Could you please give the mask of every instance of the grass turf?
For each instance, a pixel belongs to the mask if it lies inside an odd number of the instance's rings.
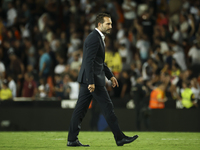
[[[139,138],[131,144],[126,144],[122,147],[117,147],[114,140],[113,136],[111,132],[85,132],[81,131],[79,136],[79,140],[84,144],[90,144],[90,147],[66,147],[67,139],[67,132],[0,132],[0,150],[37,150],[35,149],[42,150],[64,150],[68,149],[72,150],[79,149],[86,150],[84,149],[97,150],[118,150],[116,149],[125,150],[200,150],[200,133],[186,132],[125,132],[126,135],[131,136],[137,134],[139,135]]]

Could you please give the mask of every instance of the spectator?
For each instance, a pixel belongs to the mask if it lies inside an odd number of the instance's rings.
[[[183,40],[182,33],[180,31],[180,26],[178,25],[174,25],[173,30],[172,39],[178,43],[176,44],[182,44]]]
[[[120,96],[121,99],[122,97],[124,102],[125,100],[127,102],[128,101],[130,97],[129,98],[130,90],[131,86],[130,79],[128,72],[129,71],[123,70],[121,76],[122,76],[121,79],[122,88]]]
[[[177,64],[173,64],[172,67],[171,72],[171,76],[174,77],[179,77],[181,71],[180,70],[178,65]]]
[[[190,85],[191,83],[191,89],[194,95],[195,99],[195,101],[196,101],[200,100],[200,84],[198,82],[196,77],[192,78]]]
[[[149,52],[150,44],[148,40],[148,37],[147,36],[143,34],[144,35],[140,35],[138,39],[136,44],[136,48],[138,48],[140,55],[140,57],[143,63],[147,61]]]
[[[29,64],[33,66],[34,68],[36,64],[36,52],[35,48],[32,44],[32,43],[29,39],[25,39],[24,41],[25,45],[25,50],[28,57],[27,60],[28,58],[27,63],[28,64]]]
[[[72,33],[69,46],[68,49],[68,54],[67,54],[70,59],[69,58],[69,62],[70,64],[73,59],[73,57],[72,57],[74,52],[78,50],[82,42],[81,41],[79,38],[77,33]]]
[[[20,40],[15,40],[14,44],[13,45],[14,51],[16,55],[22,62],[23,63],[27,62],[26,61],[26,53],[24,53],[24,46],[22,45]]]
[[[187,39],[188,37],[189,24],[187,20],[187,16],[182,14],[180,14],[180,30],[183,36],[183,39]]]
[[[24,66],[23,64],[15,54],[13,49],[9,49],[8,54],[9,54],[10,64],[9,68],[8,70],[14,74],[15,74],[16,78],[17,80],[17,78],[20,79],[23,77],[24,70]]]
[[[125,27],[128,28],[132,25],[133,21],[137,16],[136,11],[136,7],[137,5],[135,1],[128,0],[124,0],[123,5],[122,3],[122,8],[124,12],[125,23]]]
[[[61,32],[59,42],[60,40],[61,47],[65,50],[63,51],[67,51],[67,39],[66,34],[63,30],[63,32]]]
[[[69,84],[70,80],[70,76],[67,74],[66,74],[63,79],[63,98],[66,99],[70,99],[71,88]]]
[[[148,131],[149,130],[148,115],[148,111],[146,107],[145,95],[146,97],[148,90],[147,92],[147,88],[143,85],[143,81],[142,77],[138,76],[136,80],[136,84],[133,86],[132,86],[131,90],[131,94],[133,98],[135,106],[136,116],[136,127],[139,132],[141,129],[141,120],[144,121],[145,127]]]
[[[19,23],[24,24],[29,23],[30,19],[30,14],[31,16],[30,11],[27,4],[25,3],[23,3],[20,10],[19,9],[18,15],[18,19]]]
[[[182,83],[183,89],[183,90],[181,94],[182,100],[182,105],[187,109],[198,107],[198,105],[195,100],[195,97],[191,89],[190,88],[190,83],[188,82],[184,82]]]
[[[169,47],[167,43],[168,42],[163,41],[159,38],[157,38],[159,37],[155,38],[154,43],[156,45],[160,45],[160,49],[161,47],[160,52],[162,55],[165,54],[168,50],[169,52]],[[166,58],[162,59],[165,60],[165,59]]]
[[[170,45],[171,45],[173,51],[173,55],[172,56],[175,60],[178,65],[180,66],[181,70],[186,70],[187,68],[185,59],[185,55],[183,49],[183,48],[178,45],[177,45],[175,41],[172,41]]]
[[[38,25],[40,32],[43,32],[46,26],[47,26],[48,20],[48,15],[49,14],[46,13],[42,14],[43,15],[39,18],[38,22]]]
[[[121,56],[122,62],[122,70],[125,70],[130,68],[129,65],[128,59],[126,58],[130,57],[128,55],[128,51],[125,46],[125,44],[121,44],[118,49],[119,55]]]
[[[12,47],[10,42],[6,40],[3,42],[3,48],[1,54],[2,54],[2,58],[1,58],[6,68],[9,66],[10,62],[9,55],[10,53],[14,53],[14,51],[13,47]]]
[[[4,63],[0,61],[0,79],[4,79],[5,77],[5,69],[6,71]]]
[[[81,54],[75,53],[73,55],[73,60],[70,65],[70,69],[79,71],[80,69],[80,67],[82,62],[80,61],[79,60],[79,55]]]
[[[195,24],[195,19],[193,15],[191,14],[189,14],[188,17],[188,21],[190,28],[189,35],[190,41],[193,41],[195,38],[195,33],[196,29]]]
[[[23,82],[24,72],[24,65],[15,54],[13,50],[12,49],[8,51],[9,55],[10,63],[8,70],[9,73],[13,75],[14,79],[17,84],[17,96],[21,96],[21,91]]]
[[[65,62],[63,56],[62,56],[59,54],[56,55],[56,61],[57,59],[58,63],[55,67],[54,72],[56,74],[62,74],[64,72],[65,68]]]
[[[171,50],[170,50],[166,52],[164,56],[166,59],[165,58],[165,63],[167,63],[170,69],[172,66],[173,57],[172,56],[174,52]]]
[[[157,20],[157,24],[161,26],[168,26],[168,19],[165,12],[161,12],[157,15],[159,15]]]
[[[142,67],[142,63],[138,53],[137,52],[134,56],[134,61],[136,65],[136,67],[141,73]]]
[[[155,21],[151,15],[147,10],[142,16],[142,21],[141,22],[143,29],[143,33],[145,33],[148,37],[148,38],[151,42],[149,43],[153,43],[152,42],[153,29],[155,22]]]
[[[180,94],[183,90],[183,86],[182,88],[183,83],[182,85],[183,82],[187,82],[189,79],[191,75],[191,74],[190,70],[185,70],[187,71],[182,71],[179,77],[179,80],[176,85],[178,87]]]
[[[197,41],[195,40],[193,45],[190,49],[188,53],[189,59],[190,57],[192,61],[191,64],[194,65],[200,65],[200,47],[198,45]]]
[[[128,56],[128,50],[126,48],[125,44],[121,44],[119,47],[118,51],[121,57],[121,58],[126,60]],[[125,60],[125,62],[126,62],[126,61]]]
[[[48,83],[46,83],[44,78],[40,78],[39,82],[40,84],[38,87],[39,97],[42,98],[46,98],[48,96],[49,88],[50,88]]]
[[[105,62],[107,65],[112,71],[112,73],[113,71],[115,75],[116,74],[120,72],[122,68],[122,61],[120,56],[118,52],[114,52],[108,49],[106,49],[105,56]]]
[[[157,70],[157,65],[155,64],[153,59],[151,58],[150,58],[147,60],[148,61],[144,63],[142,67],[142,76],[144,80],[149,80],[154,72]]]
[[[167,101],[167,97],[165,97],[165,91],[164,93],[166,86],[165,88],[165,84],[161,82],[161,83],[158,84],[156,89],[153,90],[150,95],[149,108],[154,109],[163,109],[165,108],[165,104],[163,104]]]
[[[68,84],[70,88],[69,99],[78,99],[79,87],[79,83],[76,81],[72,81],[72,80],[69,76],[69,80]]]
[[[22,91],[22,97],[26,97],[35,98],[35,97],[37,93],[37,86],[35,80],[34,82],[34,78],[32,74],[27,74],[26,72],[25,77],[25,78]]]
[[[7,27],[10,27],[16,23],[17,16],[17,12],[15,8],[14,7],[12,2],[9,2],[8,4],[7,19]]]
[[[128,32],[125,32],[125,33],[121,39],[119,39],[118,44],[121,45],[125,45],[125,49],[126,48],[128,53],[129,53],[128,57],[126,58],[126,62],[129,63],[131,62],[132,56],[132,51],[130,50],[131,44],[128,38]],[[109,42],[106,42],[106,46],[109,50],[110,48],[110,46],[109,48],[107,43]],[[106,39],[108,39],[107,37]],[[109,40],[110,42],[110,39]]]
[[[42,46],[43,39],[43,35],[41,31],[40,33],[38,26],[36,24],[33,28],[33,44],[36,45],[34,46],[38,48]]]
[[[125,29],[124,29],[122,24],[120,23],[117,24],[118,31],[116,36],[118,41],[119,39],[120,41],[121,37],[122,39],[125,33]]]
[[[54,78],[55,82],[54,93],[55,91],[55,97],[59,99],[57,100],[62,100],[63,96],[63,82],[60,74],[56,74]]]
[[[35,70],[33,66],[29,64],[28,66],[27,64],[26,71],[27,74],[32,74],[34,78],[34,79],[36,82],[37,84],[39,82],[39,78],[38,71],[36,69]]]
[[[131,87],[132,85],[133,87],[136,83],[136,77],[137,79],[140,75],[140,71],[139,71],[137,67],[136,69],[136,64],[134,62],[132,63],[131,64],[129,77],[130,76]]]
[[[13,77],[10,73],[10,75],[7,75],[8,82],[8,86],[12,93],[12,97],[15,98],[17,95],[17,86],[14,80],[13,81]]]
[[[25,25],[20,25],[21,35],[22,38],[30,38],[31,34],[30,36],[30,32],[27,24]]]
[[[7,80],[4,79],[3,82],[2,89],[0,91],[0,100],[11,100],[12,98],[12,93],[10,89],[8,88],[8,84]]]
[[[49,76],[51,64],[51,59],[48,53],[44,51],[46,50],[42,49],[39,49],[40,60],[39,61],[39,75],[40,77],[44,77],[47,78]]]

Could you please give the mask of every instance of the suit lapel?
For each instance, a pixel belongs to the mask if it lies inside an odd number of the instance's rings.
[[[94,29],[94,33],[95,31],[98,36],[99,36],[101,44],[103,45],[103,50],[105,53],[105,44],[101,36],[96,29]]]

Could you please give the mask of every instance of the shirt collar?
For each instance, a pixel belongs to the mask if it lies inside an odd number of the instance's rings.
[[[95,28],[95,30],[97,30],[101,36],[104,42],[105,36],[99,29]]]

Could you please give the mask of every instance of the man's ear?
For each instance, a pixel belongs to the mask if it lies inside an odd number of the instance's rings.
[[[98,25],[98,27],[102,24],[99,22]]]

